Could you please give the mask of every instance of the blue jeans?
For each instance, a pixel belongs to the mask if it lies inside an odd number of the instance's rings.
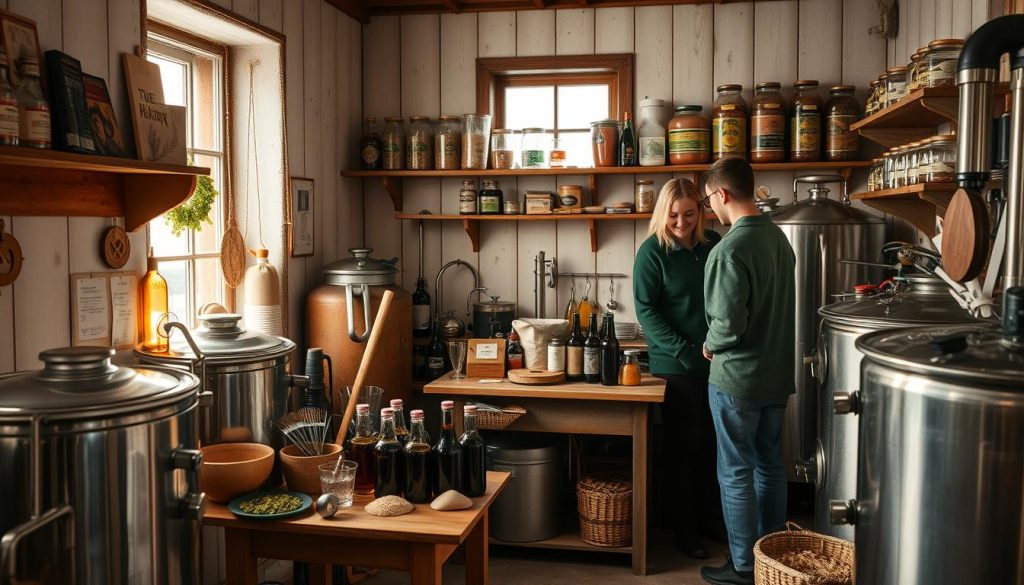
[[[787,399],[756,400],[736,398],[721,391],[713,384],[709,384],[709,402],[717,437],[717,472],[720,485],[723,510],[733,564],[738,571],[752,571],[754,567],[753,547],[757,539],[765,534],[783,529],[786,519],[787,483],[783,460],[781,439]]]

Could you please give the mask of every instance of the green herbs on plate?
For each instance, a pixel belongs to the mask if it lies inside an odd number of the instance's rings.
[[[302,505],[302,500],[298,497],[285,493],[270,493],[256,496],[239,504],[238,507],[242,512],[249,514],[263,515],[280,514],[296,510]]]

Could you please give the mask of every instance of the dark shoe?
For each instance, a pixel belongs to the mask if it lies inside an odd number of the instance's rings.
[[[709,551],[701,540],[701,539],[695,536],[691,537],[683,537],[677,536],[675,540],[675,544],[678,549],[690,558],[702,560],[710,557]]]
[[[753,571],[737,571],[732,563],[731,558],[727,558],[725,563],[720,567],[702,567],[701,572],[701,576],[705,581],[714,585],[754,585],[754,580]]]

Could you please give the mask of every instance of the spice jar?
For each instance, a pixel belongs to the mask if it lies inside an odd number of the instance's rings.
[[[512,169],[515,165],[516,155],[521,139],[521,134],[518,130],[506,129],[495,129],[491,138],[491,166],[495,169]]]
[[[635,197],[635,207],[636,213],[652,213],[654,208],[655,198],[655,192],[652,180],[640,180],[636,182]]]
[[[411,170],[428,170],[433,168],[433,136],[428,117],[424,116],[411,116],[407,140],[407,168]]]
[[[462,146],[462,169],[487,169],[488,153],[491,125],[491,116],[487,114],[467,114],[464,119]]]
[[[922,59],[920,81],[921,87],[942,87],[955,85],[955,79],[960,53],[964,45],[964,41],[960,39],[937,39],[929,43]]]
[[[896,187],[896,180],[897,174],[896,170],[897,154],[900,150],[899,147],[893,147],[886,151],[884,158],[884,166],[882,178],[882,189],[892,189]]]
[[[380,168],[382,163],[381,156],[381,142],[380,135],[377,128],[377,119],[374,117],[368,117],[364,119],[363,135],[361,143],[360,154],[363,169],[368,170],[375,170]],[[3,79],[0,77],[0,100],[3,100],[2,91],[2,87]]]
[[[639,350],[632,349],[628,349],[623,351],[624,357],[619,369],[618,378],[618,384],[626,386],[636,386],[640,385],[641,379],[641,373],[638,358]]]
[[[522,168],[546,168],[547,166],[551,135],[542,128],[524,128],[523,132],[521,158],[521,164]]]
[[[566,361],[566,342],[559,337],[555,337],[549,341],[547,348],[547,371],[560,372],[565,371]]]
[[[859,118],[860,107],[854,95],[855,87],[850,85],[839,85],[830,87],[830,97],[825,109],[826,117],[824,126],[825,160],[830,161],[848,161],[857,159],[859,151],[859,134],[850,128]]]
[[[747,131],[747,105],[740,93],[743,87],[738,84],[726,84],[718,86],[712,114],[712,159],[717,160],[726,156],[746,157]]]
[[[559,201],[561,208],[570,209],[582,209],[583,185],[562,185],[558,187]]]
[[[756,85],[754,98],[751,109],[750,161],[761,163],[786,161],[786,129],[787,115],[785,102],[780,91],[781,84],[777,82],[763,82]]]
[[[476,189],[474,180],[473,179],[463,180],[462,187],[459,193],[459,215],[474,215],[478,213],[478,193]]]
[[[491,180],[485,180],[478,196],[478,202],[479,214],[484,215],[497,215],[503,213],[503,192],[499,189],[497,181]]]
[[[865,115],[868,116],[872,115],[880,109],[880,103],[881,95],[884,89],[884,82],[880,79],[876,79],[869,83],[870,91],[868,100],[865,106]]]
[[[915,51],[911,56],[906,76],[907,84],[906,88],[908,93],[922,87],[921,81],[923,72],[922,63],[923,55],[927,48],[923,47]]]
[[[710,121],[702,112],[702,105],[683,105],[675,108],[674,117],[670,120],[668,133],[669,153],[669,164],[676,165],[706,163],[710,156]]]
[[[387,170],[400,170],[404,168],[404,163],[405,141],[401,117],[388,116],[384,118],[385,124],[381,136],[381,142],[383,154],[383,168]]]
[[[664,119],[664,100],[646,97],[639,101],[640,119],[637,129],[639,155],[638,160],[640,166],[663,166],[666,162],[666,130],[661,121]]]
[[[822,101],[818,93],[818,80],[802,80],[794,83],[794,94],[790,102],[791,118],[791,133],[790,160],[797,162],[812,162],[821,160],[821,143]]]
[[[911,143],[906,146],[904,178],[902,182],[905,186],[917,184],[920,180],[919,170],[921,162],[923,159],[925,141]]]
[[[509,215],[517,215],[521,214],[521,206],[518,197],[512,197],[504,199],[504,214]]]
[[[924,146],[925,158],[924,163],[919,166],[919,178],[921,182],[936,183],[949,183],[954,181],[956,169],[957,151],[956,135],[939,135],[929,139]]]
[[[884,166],[882,158],[876,158],[871,161],[871,165],[869,170],[867,182],[867,191],[876,191],[884,188],[881,186],[882,178],[882,173]]]
[[[440,116],[434,142],[435,168],[439,170],[455,170],[460,168],[462,120],[459,116]]]
[[[619,123],[615,120],[607,119],[590,123],[594,167],[612,167],[617,165],[617,152],[619,129]]]
[[[908,69],[907,67],[888,68],[882,79],[885,85],[883,96],[881,103],[882,108],[888,107],[896,103],[907,95],[907,88],[906,77]]]

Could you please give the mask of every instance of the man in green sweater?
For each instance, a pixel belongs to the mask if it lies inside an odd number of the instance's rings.
[[[707,582],[722,585],[753,585],[753,545],[760,536],[783,528],[786,518],[786,482],[781,443],[785,408],[789,395],[795,391],[791,341],[794,337],[795,254],[782,231],[755,207],[753,170],[742,158],[725,158],[715,162],[705,177],[706,199],[723,223],[733,227],[710,253],[705,271],[705,310],[709,328],[702,353],[711,361],[709,381],[709,401],[718,441],[718,475],[731,556],[722,567],[704,567],[701,574]]]

